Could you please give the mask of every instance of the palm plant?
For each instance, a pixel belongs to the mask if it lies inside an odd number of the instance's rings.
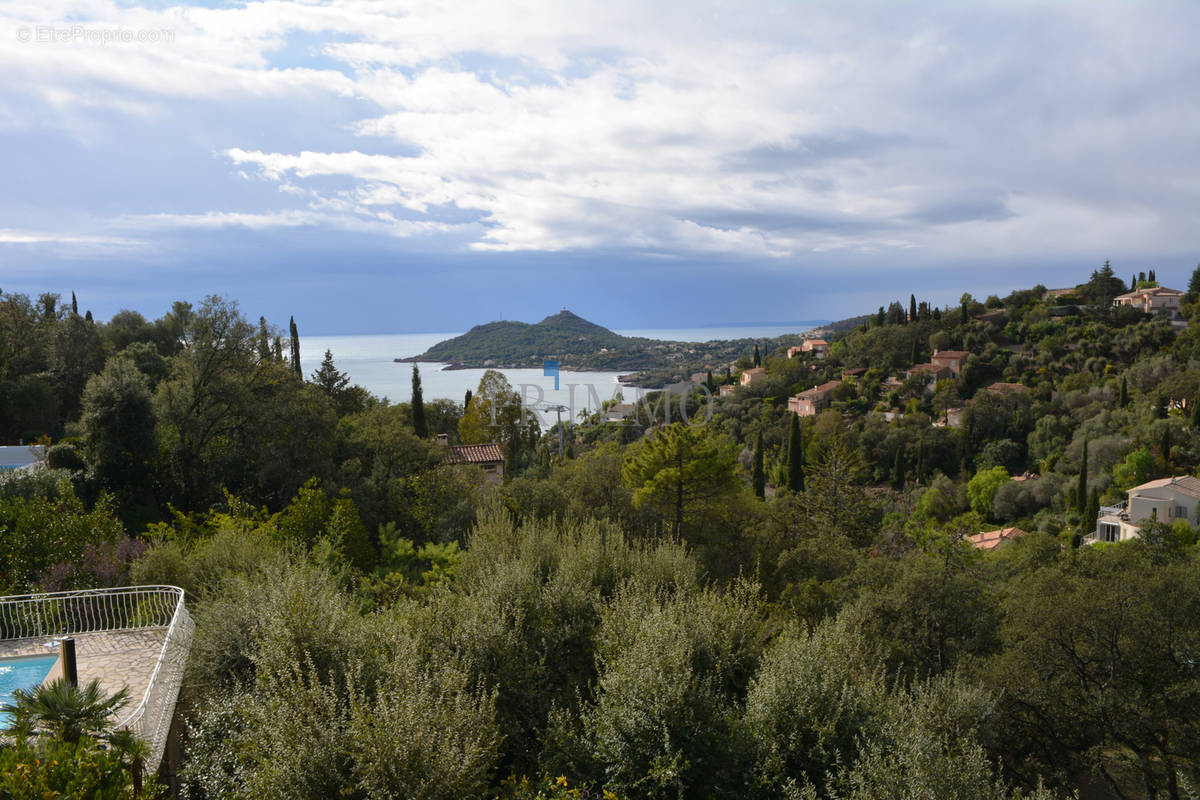
[[[110,717],[128,702],[128,689],[124,688],[109,696],[101,688],[97,679],[81,687],[72,684],[63,677],[29,690],[19,689],[13,693],[13,701],[1,709],[10,715],[10,722],[4,732],[17,737],[46,736],[71,744],[77,743],[85,736],[99,738],[105,734],[110,724]]]

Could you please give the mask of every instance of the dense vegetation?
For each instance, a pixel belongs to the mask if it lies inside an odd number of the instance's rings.
[[[716,400],[708,420],[703,398],[657,399],[656,420],[573,422],[566,457],[558,457],[558,433],[530,427],[502,376],[490,372],[465,406],[442,400],[392,406],[349,384],[330,358],[306,380],[284,354],[288,341],[216,297],[149,323],[126,311],[106,324],[6,294],[0,314],[40,333],[2,339],[9,364],[37,364],[35,373],[6,368],[3,385],[43,386],[57,399],[53,416],[3,418],[9,429],[53,437],[46,465],[0,478],[0,591],[130,583],[168,583],[184,587],[198,626],[180,711],[186,728],[180,792],[188,798],[245,797],[717,797],[840,798],[1192,797],[1200,782],[1200,549],[1186,522],[1151,524],[1131,543],[1079,546],[1096,508],[1150,477],[1195,473],[1200,463],[1200,315],[1193,314],[1200,269],[1186,303],[1187,327],[1110,307],[1125,284],[1101,268],[1070,297],[1045,301],[1042,287],[944,309],[897,303],[835,339],[827,360],[760,352],[767,380]],[[435,434],[458,442],[501,441],[507,457],[505,483],[491,486],[474,467],[445,465]],[[958,381],[886,380],[937,348],[970,351]],[[84,331],[97,355],[69,398],[57,341],[66,330]],[[863,368],[835,391],[831,409],[801,420],[785,410],[788,395]],[[1005,525],[1030,531],[989,553],[974,549],[964,536]],[[694,423],[666,422],[686,402]],[[993,381],[1024,385],[1024,391],[987,391]],[[944,423],[961,406],[961,427]]]

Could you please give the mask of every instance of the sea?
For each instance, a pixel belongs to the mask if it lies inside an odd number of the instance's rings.
[[[307,377],[317,370],[327,349],[332,352],[335,366],[373,394],[397,403],[411,400],[411,363],[396,363],[393,359],[418,355],[439,342],[457,336],[463,332],[405,334],[301,336],[301,366]],[[561,371],[556,392],[554,377],[544,375],[542,369],[499,369],[529,406],[565,405],[571,414],[596,410],[597,404],[612,399],[618,391],[626,401],[633,400],[636,390],[621,386],[617,377],[628,372]],[[696,342],[744,338],[765,339],[804,331],[815,323],[806,323],[800,327],[792,325],[741,326],[664,329],[618,330],[623,335],[673,341]],[[447,369],[444,363],[418,362],[424,399],[450,399],[461,403],[467,390],[475,391],[486,369]]]

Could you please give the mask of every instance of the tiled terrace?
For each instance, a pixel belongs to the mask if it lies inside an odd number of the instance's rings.
[[[126,686],[129,691],[129,702],[116,716],[122,717],[132,711],[145,694],[164,644],[168,628],[162,627],[127,631],[111,631],[75,634],[77,668],[80,684],[84,685],[94,679],[99,679],[102,690],[111,694]],[[0,658],[20,656],[57,654],[59,648],[44,646],[47,642],[58,641],[47,637],[10,640],[0,640]],[[55,666],[49,678],[53,679],[61,674],[61,664]]]

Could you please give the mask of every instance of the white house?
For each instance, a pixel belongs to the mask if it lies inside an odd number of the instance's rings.
[[[1178,476],[1151,481],[1132,488],[1128,492],[1128,501],[1123,508],[1104,509],[1098,519],[1095,532],[1085,538],[1085,543],[1123,541],[1140,536],[1140,526],[1151,519],[1170,524],[1180,518],[1195,527],[1200,519],[1197,514],[1200,503],[1200,479],[1190,476]]]

